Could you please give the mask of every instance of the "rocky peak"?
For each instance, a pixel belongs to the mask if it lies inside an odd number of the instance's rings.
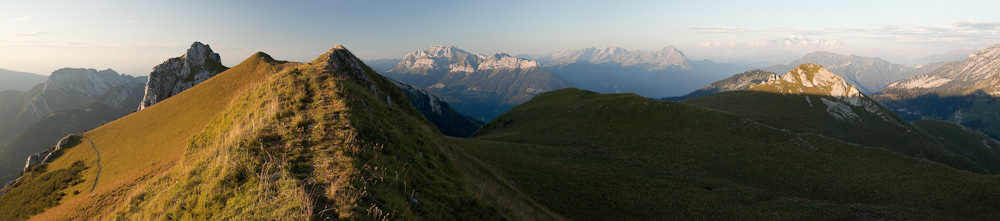
[[[118,73],[110,69],[99,71],[94,69],[68,68],[64,68],[55,71],[51,74],[45,84],[42,92],[29,103],[21,113],[36,120],[52,112],[75,108],[80,108],[81,99],[90,99],[97,100],[109,90],[119,85],[128,85],[140,81],[138,78]]]
[[[337,44],[322,56],[317,59],[317,61],[321,61],[333,73],[338,73],[352,78],[359,84],[369,87],[373,93],[378,94],[376,87],[370,78],[365,75],[365,71],[363,63],[341,44]]]
[[[801,65],[797,68],[790,71],[781,77],[781,81],[786,82],[792,85],[800,85],[803,87],[810,88],[815,87],[823,91],[828,92],[825,95],[836,97],[856,97],[861,96],[861,94],[856,87],[845,82],[840,76],[836,75],[819,65],[811,63]]]
[[[445,72],[473,72],[474,70],[485,57],[481,55],[467,52],[451,45],[436,45],[424,51],[415,51],[404,56],[403,60],[387,72],[404,73],[418,71],[427,71],[431,70]]]
[[[172,58],[153,68],[145,88],[144,98],[140,104],[139,110],[144,109],[154,104],[184,91],[228,69],[228,68],[222,65],[219,54],[213,52],[209,46],[195,41],[183,56],[176,58]]]
[[[852,107],[859,107],[868,112],[881,116],[884,120],[889,121],[888,115],[881,112],[879,106],[873,101],[864,96],[855,86],[849,84],[841,77],[832,73],[822,66],[810,63],[800,65],[780,78],[776,78],[765,83],[748,89],[758,91],[791,95],[801,95],[812,108],[817,97],[819,102],[825,105],[827,113],[838,119],[847,121],[860,120],[859,116]]]
[[[537,62],[529,60],[519,58],[511,56],[505,53],[500,53],[491,56],[481,63],[478,68],[479,70],[496,69],[508,69],[512,70],[517,69],[525,69],[529,68],[538,67],[539,65]]]
[[[108,90],[120,84],[127,83],[134,79],[133,77],[118,73],[110,69],[99,71],[95,69],[69,68],[65,68],[54,71],[50,76],[48,80],[45,84],[43,92],[67,92],[82,93],[89,97],[94,98],[99,97]]]

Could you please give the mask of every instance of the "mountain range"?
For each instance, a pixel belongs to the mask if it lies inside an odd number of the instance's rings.
[[[650,53],[615,49],[585,53],[539,62],[502,54],[483,56],[446,45],[412,53],[382,75],[339,44],[309,62],[280,61],[261,51],[230,68],[220,67],[212,74],[190,60],[219,58],[196,41],[186,54],[161,65],[181,67],[152,77],[174,80],[142,81],[110,87],[75,116],[88,119],[86,111],[118,106],[130,113],[83,132],[55,138],[35,163],[23,167],[23,174],[0,190],[0,218],[49,220],[76,219],[163,220],[271,219],[479,220],[656,219],[849,220],[891,219],[910,220],[992,220],[1000,218],[1000,142],[970,124],[935,120],[910,121],[892,112],[891,101],[915,101],[905,96],[951,96],[984,99],[994,93],[999,45],[975,54],[963,62],[945,64],[931,72],[891,84],[880,94],[866,94],[860,83],[900,73],[887,71],[861,75],[849,70],[888,70],[879,61],[843,56],[832,59],[839,70],[814,63],[799,64],[779,72],[735,68],[708,61],[691,61],[670,50]],[[606,66],[606,75],[622,78],[653,73],[691,73],[738,74],[713,82],[679,102],[654,100],[635,93],[604,94],[574,88],[569,76],[599,72],[558,73],[544,68],[572,70]],[[136,112],[152,88],[165,88],[180,79],[202,79]],[[0,93],[0,104],[29,106],[49,86],[39,85],[36,91]],[[68,121],[75,108],[46,115],[41,121]],[[485,125],[460,113],[462,106],[488,120]],[[77,91],[93,91],[94,83],[74,83]],[[58,86],[94,78],[74,77]],[[989,106],[989,101],[972,100],[973,104]]]
[[[832,72],[840,76],[850,84],[858,86],[859,91],[866,94],[872,94],[881,91],[883,87],[895,81],[908,78],[912,76],[930,73],[944,63],[937,63],[927,64],[920,66],[909,67],[899,64],[895,64],[879,58],[872,58],[853,55],[846,56],[827,52],[820,51],[811,53],[806,55],[801,58],[786,65],[777,65],[766,68],[763,70],[779,73],[789,70],[801,64],[812,63],[820,65],[827,68]]]
[[[1000,93],[1000,73],[1000,43],[970,55],[964,61],[947,63],[930,73],[896,81],[888,85],[876,98],[885,105],[910,120],[930,119],[945,120],[957,123],[986,133],[995,138],[1000,138],[1000,121],[996,118],[995,114],[1000,108],[997,104],[995,96]]]
[[[121,74],[109,69],[105,70],[64,68],[53,72],[44,83],[36,86],[30,90],[15,97],[10,102],[0,103],[2,107],[0,114],[0,181],[6,182],[15,178],[22,167],[25,159],[30,155],[45,149],[61,137],[69,133],[76,133],[97,127],[134,111],[139,100],[135,98],[141,96],[141,85],[145,83],[145,77],[135,77]]]
[[[46,76],[30,73],[20,72],[0,69],[0,91],[4,91],[11,90],[24,92],[29,90],[35,85],[45,82]]]
[[[670,45],[659,51],[651,51],[629,50],[617,47],[609,47],[602,49],[590,48],[562,51],[543,56],[536,57],[546,69],[553,71],[581,89],[591,90],[602,93],[636,93],[643,96],[652,97],[678,96],[697,89],[699,85],[705,85],[711,82],[748,69],[748,67],[716,63],[708,60],[698,61],[691,61],[680,51]]]
[[[124,116],[181,92],[213,76],[226,68],[219,63],[219,55],[213,52],[210,47],[196,41],[183,56],[170,59],[155,67],[149,77],[134,77],[118,74],[112,70],[97,71],[92,69],[61,69],[53,73],[45,84],[38,87],[43,88],[42,92],[17,115],[7,115],[4,119],[9,121],[2,130],[10,138],[0,144],[0,181],[5,183],[15,178],[22,167],[24,161],[28,156],[43,150],[65,135],[87,131]],[[20,107],[10,106],[12,111]],[[29,90],[28,94],[35,93]]]
[[[393,68],[383,73],[389,77],[415,86],[429,89],[443,95],[442,98],[458,111],[481,121],[488,120],[529,99],[539,93],[572,86],[571,84],[555,73],[541,68],[538,62],[517,58],[504,53],[495,54],[488,57],[462,50],[450,45],[438,45],[423,51],[415,51],[405,56],[403,60]]]

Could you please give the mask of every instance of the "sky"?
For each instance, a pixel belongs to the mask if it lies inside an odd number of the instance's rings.
[[[63,67],[110,69],[133,75],[144,75],[168,58],[181,56],[194,40],[208,44],[222,57],[224,66],[233,66],[260,50],[280,60],[310,61],[337,44],[342,44],[362,59],[401,58],[407,53],[437,45],[454,45],[467,51],[483,54],[499,53],[540,55],[568,49],[616,46],[634,50],[658,50],[671,45],[690,54],[698,54],[699,45],[742,44],[800,36],[816,41],[838,42],[851,48],[848,52],[862,55],[913,58],[946,52],[958,48],[982,49],[1000,42],[1000,1],[714,1],[710,0],[688,1],[567,1],[545,0],[526,1],[364,0],[264,1],[247,0],[159,1],[26,1],[0,0],[0,68],[46,75]]]

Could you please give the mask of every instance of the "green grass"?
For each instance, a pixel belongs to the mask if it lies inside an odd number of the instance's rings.
[[[345,49],[335,49],[307,64],[278,62],[261,53],[205,82],[158,104],[86,133],[102,151],[104,167],[95,197],[63,199],[63,204],[34,218],[45,219],[106,217],[119,220],[218,219],[394,219],[501,219],[506,215],[473,192],[461,173],[446,156],[437,140],[445,139],[412,106],[399,88],[364,65]],[[65,167],[66,160],[90,158],[94,155],[71,148],[50,167]],[[92,175],[93,170],[85,170],[85,177]]]
[[[899,219],[997,219],[1000,215],[994,208],[1000,204],[999,178],[959,170],[930,161],[909,157],[889,150],[854,145],[817,135],[796,133],[763,125],[738,116],[682,103],[651,100],[632,94],[601,94],[573,89],[565,89],[543,94],[488,123],[471,139],[458,139],[469,153],[493,165],[507,181],[552,210],[571,219],[661,219],[668,217],[687,219],[786,219],[812,220],[851,219],[866,215]]]
[[[991,173],[996,174],[1000,173],[1000,143],[983,133],[951,122],[932,120],[922,120],[913,122],[913,124],[927,131],[935,136],[948,146],[951,151],[972,160],[987,170]]]
[[[745,90],[717,94],[682,101],[682,102],[730,113],[774,127],[792,130],[796,132],[817,134],[861,145],[884,148],[902,153],[909,156],[928,159],[961,169],[979,173],[987,173],[984,169],[970,160],[949,151],[928,133],[880,106],[876,113],[871,113],[860,107],[852,106],[852,111],[859,116],[859,120],[840,120],[827,113],[826,106],[820,98],[833,100],[837,98],[815,94],[782,94],[759,91]]]
[[[282,62],[275,61],[265,54],[257,53],[233,68],[185,91],[144,110],[134,113],[85,133],[92,140],[101,152],[103,169],[95,191],[95,196],[86,198],[70,197],[64,199],[61,205],[39,215],[38,219],[57,219],[71,215],[79,218],[98,217],[123,203],[129,192],[144,185],[148,182],[176,165],[183,157],[191,138],[201,133],[213,118],[228,107],[234,100],[282,68]],[[87,142],[85,148],[69,148],[60,159],[50,163],[49,168],[67,168],[71,162],[78,160],[89,161],[97,157]],[[96,176],[96,166],[82,172],[85,178]],[[94,185],[93,180],[86,180],[84,186]],[[71,187],[70,190],[85,190],[81,187]]]
[[[40,213],[46,209],[58,205],[61,199],[68,195],[76,195],[80,193],[79,191],[70,192],[65,190],[71,186],[76,186],[83,182],[82,171],[88,168],[87,164],[82,161],[74,161],[69,168],[64,168],[52,171],[48,171],[47,165],[42,165],[34,167],[21,180],[18,187],[0,197],[0,208],[5,208],[0,211],[0,216],[5,220],[25,220],[36,214]]]

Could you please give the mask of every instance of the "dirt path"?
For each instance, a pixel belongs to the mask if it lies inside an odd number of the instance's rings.
[[[101,161],[101,157],[99,152],[92,140],[85,136],[81,134],[79,136],[86,139],[90,142],[93,149],[94,149],[97,154],[97,160],[98,172],[94,179],[94,184],[90,192],[92,193],[96,188],[100,174],[102,170]]]

